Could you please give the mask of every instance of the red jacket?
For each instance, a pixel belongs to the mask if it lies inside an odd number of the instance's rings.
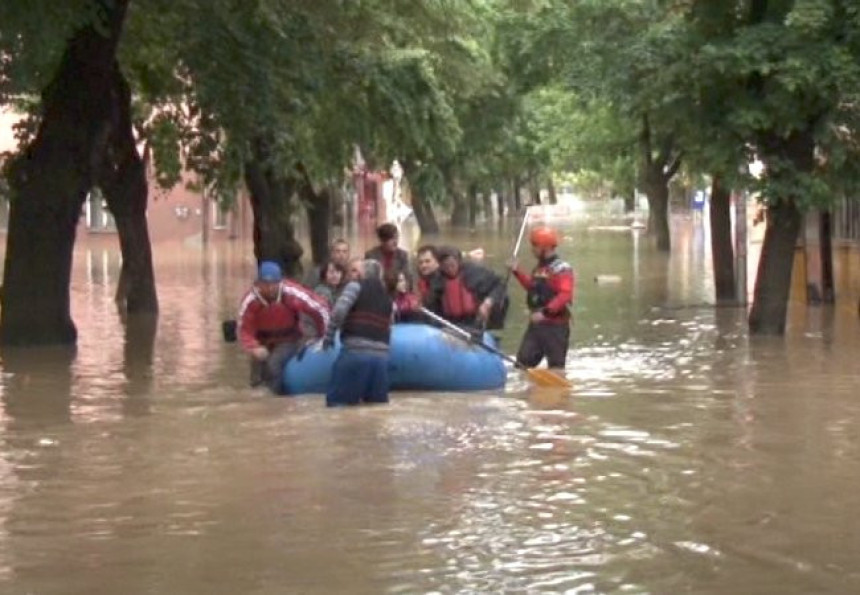
[[[537,265],[530,275],[516,269],[513,273],[522,286],[527,290],[530,309],[534,311],[541,311],[547,318],[549,322],[567,322],[570,317],[568,306],[573,302],[575,283],[575,278],[571,265],[554,256],[543,261],[539,261]]]
[[[329,309],[324,300],[303,286],[285,279],[280,285],[276,299],[272,302],[266,301],[254,286],[242,299],[238,315],[239,339],[241,345],[247,352],[259,346],[270,348],[281,343],[295,341],[301,338],[302,334],[298,321],[300,312],[308,315],[315,324],[318,336],[323,336],[329,323]]]

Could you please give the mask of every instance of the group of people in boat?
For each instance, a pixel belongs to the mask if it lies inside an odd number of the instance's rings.
[[[329,259],[309,272],[302,283],[284,278],[279,264],[267,260],[260,264],[256,281],[241,300],[236,329],[241,346],[251,357],[251,385],[267,384],[274,392],[280,393],[284,366],[311,341],[322,339],[322,348],[330,349],[339,330],[342,349],[334,365],[326,398],[327,406],[353,405],[362,402],[388,402],[387,364],[391,323],[399,322],[426,321],[425,310],[475,334],[477,340],[486,329],[502,329],[508,308],[507,281],[483,264],[465,257],[457,247],[424,245],[416,251],[414,268],[409,253],[399,247],[399,228],[386,222],[376,229],[379,244],[358,258],[351,255],[349,242],[340,238],[331,243]],[[555,230],[541,225],[530,232],[532,252],[537,261],[530,273],[521,269],[515,259],[508,263],[508,270],[526,290],[530,320],[516,356],[519,363],[532,368],[546,358],[549,367],[564,368],[568,347],[575,278],[571,266],[556,254],[560,238]]]

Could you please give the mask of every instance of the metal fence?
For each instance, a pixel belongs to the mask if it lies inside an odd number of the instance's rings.
[[[833,210],[833,237],[835,240],[848,241],[860,241],[860,200],[843,198]]]

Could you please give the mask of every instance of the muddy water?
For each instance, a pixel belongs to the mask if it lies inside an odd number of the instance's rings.
[[[566,256],[580,275],[574,341],[567,373],[576,386],[570,393],[531,388],[514,372],[505,390],[481,394],[395,394],[391,406],[328,411],[319,396],[280,400],[246,388],[246,364],[235,348],[220,341],[220,321],[230,315],[252,269],[246,245],[214,246],[204,258],[198,247],[167,246],[156,253],[162,313],[156,327],[139,322],[123,327],[110,300],[120,263],[111,243],[78,248],[72,300],[81,336],[77,353],[35,351],[4,355],[0,423],[0,593],[572,592],[843,593],[860,591],[860,429],[859,327],[856,315],[857,268],[841,267],[837,278],[855,300],[821,312],[794,303],[786,339],[748,339],[739,310],[711,308],[707,237],[696,221],[676,220],[676,252],[670,257],[653,253],[644,238],[583,217],[564,223]],[[505,227],[451,238],[466,248],[484,247],[490,262],[502,262],[514,231]],[[513,351],[523,326],[518,305],[502,344]],[[611,283],[594,283],[596,275],[618,275]]]

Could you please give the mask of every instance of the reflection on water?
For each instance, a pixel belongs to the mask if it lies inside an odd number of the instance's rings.
[[[120,262],[113,245],[78,247],[71,298],[81,337],[77,350],[21,350],[4,352],[0,385],[0,591],[26,593],[147,592],[264,593],[303,592],[853,592],[858,590],[860,445],[857,358],[860,330],[854,308],[810,309],[793,302],[787,338],[748,338],[742,309],[712,308],[709,241],[697,221],[675,220],[673,255],[656,254],[645,236],[586,220],[564,223],[564,254],[578,270],[576,323],[567,373],[576,386],[572,392],[533,387],[514,371],[505,390],[480,394],[395,394],[389,407],[328,411],[319,396],[278,400],[246,387],[246,364],[235,346],[221,342],[220,320],[233,316],[237,299],[254,272],[247,245],[212,245],[205,257],[198,247],[172,246],[155,252],[162,315],[156,320],[119,317],[112,299]],[[445,237],[467,249],[482,247],[493,265],[506,261],[517,222],[505,222],[502,228]],[[523,330],[522,291],[513,285],[512,322],[503,337],[503,347],[512,352]],[[836,277],[856,304],[858,274],[842,261]],[[618,275],[618,283],[594,283],[597,275]]]

